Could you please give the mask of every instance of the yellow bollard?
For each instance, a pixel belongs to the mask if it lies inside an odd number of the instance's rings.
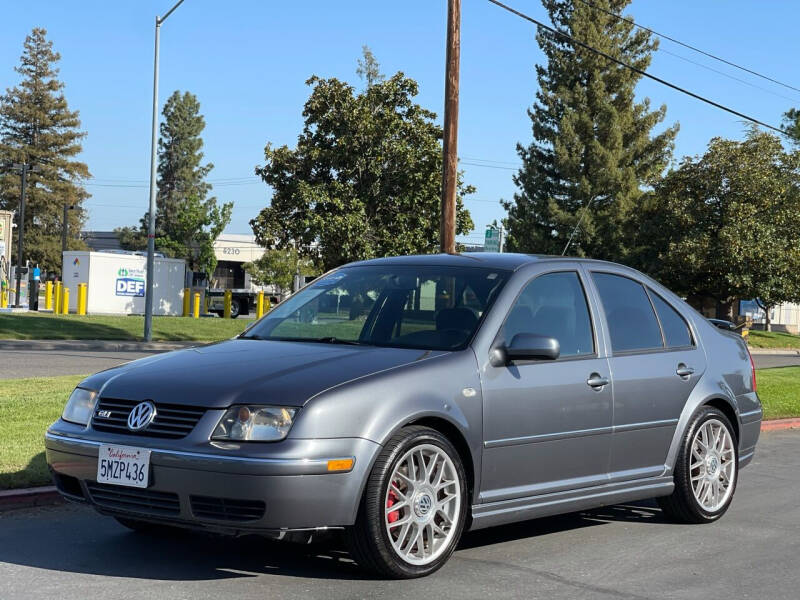
[[[224,294],[224,311],[223,316],[227,319],[231,318],[231,313],[232,293],[230,290],[226,290]]]
[[[78,286],[77,314],[82,316],[86,315],[87,303],[87,291],[88,284],[84,283],[80,283]]]
[[[7,308],[8,304],[8,295],[6,287],[4,283],[0,288],[0,308]]]
[[[62,293],[63,289],[63,285],[61,281],[55,282],[53,314],[60,314],[62,305],[61,302]]]
[[[69,288],[65,287],[62,290],[62,315],[69,315]]]
[[[184,288],[183,299],[183,317],[187,317],[190,316],[191,308],[190,310],[191,298],[191,292],[190,288]]]
[[[259,290],[257,297],[257,309],[256,318],[259,319],[263,317],[264,311],[264,292]]]
[[[53,285],[52,281],[47,281],[45,285],[45,310],[52,310],[53,306]]]
[[[200,292],[194,293],[193,312],[193,318],[199,319],[200,311]]]

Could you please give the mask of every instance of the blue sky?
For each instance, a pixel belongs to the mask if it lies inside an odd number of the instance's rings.
[[[310,91],[304,82],[309,76],[336,77],[361,85],[354,71],[363,44],[370,45],[386,75],[401,70],[421,83],[418,102],[442,115],[445,0],[407,0],[399,4],[361,0],[296,2],[186,0],[163,26],[160,90],[160,103],[175,89],[193,91],[199,98],[207,125],[204,136],[206,158],[216,165],[209,178],[219,199],[236,203],[228,233],[250,233],[248,222],[269,200],[269,189],[252,175],[254,166],[262,162],[265,142],[294,145],[302,124],[302,106]],[[60,69],[70,107],[80,110],[84,130],[88,132],[82,157],[95,178],[89,184],[89,228],[100,230],[137,223],[148,203],[149,150],[154,16],[169,9],[173,0],[141,0],[134,2],[31,0],[5,3],[0,28],[0,88],[18,83],[13,68],[18,62],[25,36],[34,26],[44,26],[62,57]],[[534,27],[482,0],[463,0],[461,99],[459,153],[462,158],[494,161],[494,168],[465,165],[466,180],[479,190],[468,203],[479,232],[469,238],[480,242],[484,225],[504,214],[497,199],[511,198],[516,188],[511,179],[518,160],[514,145],[530,142],[530,123],[526,113],[537,88],[533,66],[543,58],[534,40]],[[740,0],[635,0],[626,12],[640,23],[800,87],[797,29],[800,4],[788,0],[763,3]],[[779,124],[783,111],[800,104],[800,93],[760,80],[664,41],[653,62],[651,72],[770,123]],[[655,105],[668,104],[667,123],[681,122],[675,157],[701,153],[712,136],[741,137],[744,126],[737,118],[646,80],[637,89]],[[507,0],[514,7],[546,21],[546,13],[538,0]],[[749,86],[680,59],[675,54],[747,81]]]

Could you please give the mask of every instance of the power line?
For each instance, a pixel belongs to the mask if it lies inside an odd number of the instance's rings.
[[[487,0],[491,3],[517,16],[534,24],[540,28],[568,40],[574,44],[580,46],[630,70],[673,89],[724,111],[788,137],[792,137],[787,132],[780,128],[769,124],[693,92],[631,65],[585,43],[571,36],[545,24],[519,11],[504,4],[498,0]]]
[[[713,59],[751,74],[768,81],[792,90],[800,92],[800,88],[796,87],[760,73],[756,71],[733,62],[676,39],[672,37],[658,32],[645,26],[638,24],[631,19],[627,18],[612,11],[598,6],[587,0],[577,0],[581,3],[593,9],[604,13],[617,19],[628,23],[638,28],[668,40],[674,43]]]

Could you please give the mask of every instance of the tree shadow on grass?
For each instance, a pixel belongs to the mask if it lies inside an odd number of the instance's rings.
[[[45,458],[45,452],[43,451],[34,456],[24,469],[10,473],[0,473],[0,490],[23,488],[39,486],[50,485],[51,481]]]
[[[22,315],[6,314],[0,314],[0,338],[7,339],[78,339],[137,340],[138,338],[125,329],[94,321],[90,319],[26,314]]]

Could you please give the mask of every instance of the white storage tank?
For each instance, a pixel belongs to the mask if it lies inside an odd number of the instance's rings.
[[[70,289],[70,312],[77,310],[78,283],[88,283],[87,314],[145,314],[146,266],[146,256],[126,253],[78,251],[65,251],[63,255],[62,273],[64,286]],[[185,260],[159,257],[154,258],[153,315],[182,315],[183,289],[186,269]]]

